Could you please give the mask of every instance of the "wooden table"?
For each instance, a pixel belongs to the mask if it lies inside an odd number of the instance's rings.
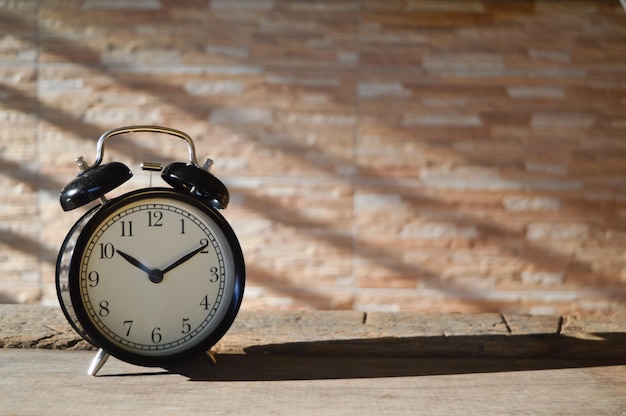
[[[149,414],[219,415],[274,414],[304,415],[467,414],[626,415],[626,319],[622,317],[595,318],[507,316],[496,314],[467,315],[362,313],[345,311],[329,312],[294,312],[242,311],[228,335],[215,347],[219,365],[212,366],[200,360],[173,368],[143,368],[110,359],[96,378],[85,375],[93,353],[90,346],[76,336],[57,308],[0,304],[0,415]]]

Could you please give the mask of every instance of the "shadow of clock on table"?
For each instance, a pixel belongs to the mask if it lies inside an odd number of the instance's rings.
[[[251,346],[245,349],[245,354],[218,354],[218,365],[210,365],[202,359],[166,368],[169,372],[186,376],[193,381],[270,381],[295,380],[373,378],[463,374],[577,368],[626,364],[626,333],[597,333],[577,337],[552,334],[526,335],[496,335],[478,336],[382,338],[300,342]]]

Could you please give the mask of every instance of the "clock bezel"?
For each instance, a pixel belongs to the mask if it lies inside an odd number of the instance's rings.
[[[122,360],[135,364],[147,366],[160,366],[190,359],[207,351],[223,337],[234,321],[242,302],[245,283],[245,268],[242,250],[233,230],[226,220],[216,209],[181,191],[168,188],[148,188],[132,191],[107,202],[89,218],[79,232],[69,263],[68,274],[68,286],[71,305],[62,305],[67,318],[73,312],[82,330],[78,332],[89,342]],[[233,275],[225,277],[234,279],[233,295],[223,300],[224,306],[228,308],[212,332],[195,335],[204,338],[188,348],[183,347],[174,351],[164,350],[158,353],[142,354],[140,350],[130,351],[115,344],[93,323],[85,307],[80,285],[80,274],[82,258],[93,233],[100,228],[109,215],[127,205],[146,199],[171,199],[190,204],[212,220],[224,236],[227,244],[223,249],[232,255]],[[73,229],[85,218],[84,215]],[[72,311],[65,311],[66,307]],[[77,325],[73,323],[75,330]]]

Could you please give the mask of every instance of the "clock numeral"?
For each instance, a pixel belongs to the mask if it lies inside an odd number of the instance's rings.
[[[133,321],[131,320],[127,320],[122,323],[127,327],[126,336],[129,336],[133,323]]]
[[[100,309],[98,313],[101,317],[105,317],[109,315],[110,313],[109,306],[109,302],[105,300],[103,300],[99,303]]]
[[[204,310],[208,310],[210,305],[209,301],[208,300],[208,295],[206,295],[202,300],[199,305],[203,307]]]
[[[191,319],[189,318],[183,318],[182,323],[182,329],[181,333],[184,334],[186,334],[190,332],[191,330],[191,325],[187,322]]]
[[[163,218],[163,212],[159,211],[149,211],[147,212],[148,216],[148,227],[159,227],[163,226],[162,220]]]
[[[133,236],[133,232],[132,221],[121,221],[122,230],[121,235],[121,237],[131,237]]]
[[[206,246],[206,248],[199,253],[203,254],[208,254],[209,252],[208,245],[209,247],[209,240],[205,238],[204,238],[200,240],[200,244]]]
[[[210,270],[211,275],[210,282],[216,282],[219,280],[218,269],[217,267],[211,267]]]
[[[92,287],[96,287],[99,283],[99,275],[97,271],[92,271],[88,273],[89,286]]]
[[[185,219],[181,219],[180,222],[181,220],[181,230],[180,234],[186,234],[185,229]]]
[[[154,344],[161,342],[162,338],[162,336],[160,332],[161,328],[159,327],[155,327],[152,332],[151,337]]]
[[[109,259],[113,258],[115,251],[113,244],[109,243],[99,243],[100,253],[100,259]]]

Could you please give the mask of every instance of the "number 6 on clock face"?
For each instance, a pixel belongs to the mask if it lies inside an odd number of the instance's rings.
[[[207,350],[218,341],[232,324],[241,303],[245,276],[243,258],[239,244],[230,226],[217,211],[187,194],[164,188],[153,188],[129,193],[87,213],[76,225],[64,243],[59,264],[67,264],[67,271],[59,273],[59,295],[64,312],[76,329],[93,343],[125,361],[146,365],[157,365],[187,358]]]

